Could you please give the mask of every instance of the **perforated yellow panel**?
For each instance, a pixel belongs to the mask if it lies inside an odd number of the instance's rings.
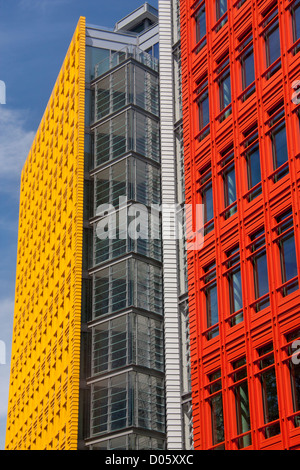
[[[85,35],[85,18],[80,18],[67,54],[26,162],[22,171],[19,224],[15,308],[6,443],[6,449],[62,449],[71,450],[77,448],[79,385],[82,258],[84,156]]]

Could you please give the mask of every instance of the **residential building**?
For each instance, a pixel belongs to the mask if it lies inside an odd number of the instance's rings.
[[[160,30],[157,10],[146,3],[116,24],[113,31],[86,24],[84,17],[80,18],[64,62],[22,172],[14,324],[6,445],[7,449],[178,449],[192,446],[190,418],[188,367],[188,334],[184,261],[179,270],[177,240],[166,237],[163,244],[163,204],[175,205],[177,198],[175,157],[169,146],[180,133],[180,80],[172,85],[173,39],[163,40],[160,50],[170,81],[159,73],[159,38],[163,32],[169,33],[171,23],[164,21]],[[162,2],[161,13],[171,20],[173,12],[170,2]],[[150,220],[151,207],[159,207],[155,218]],[[182,343],[187,366],[181,368]],[[182,174],[182,147],[177,157]],[[176,120],[173,97],[176,90]],[[182,327],[184,342],[180,340]]]

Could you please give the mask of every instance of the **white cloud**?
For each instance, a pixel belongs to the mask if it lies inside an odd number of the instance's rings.
[[[10,109],[2,105],[0,108],[0,178],[4,176],[4,177],[9,179],[19,177],[23,166],[26,159],[36,132],[26,130],[25,127],[26,117],[22,111]]]

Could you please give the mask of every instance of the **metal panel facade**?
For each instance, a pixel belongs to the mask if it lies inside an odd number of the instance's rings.
[[[22,172],[17,265],[16,293],[6,444],[7,450],[28,449],[56,449],[77,450],[80,353],[82,248],[84,156],[85,19],[81,17],[39,128]]]
[[[177,261],[177,243],[175,238],[171,239],[169,233],[170,227],[175,227],[175,213],[171,214],[169,226],[164,212],[175,206],[176,196],[176,171],[174,129],[173,67],[172,44],[172,33],[171,29],[172,19],[172,2],[160,0],[159,5],[160,66],[160,89],[161,159],[162,199],[162,214],[163,224],[162,228],[163,242],[164,299],[165,360],[166,414],[167,449],[181,449],[183,444],[181,412],[181,376],[180,372],[181,367],[180,352],[180,320],[178,300],[178,281],[179,275]]]

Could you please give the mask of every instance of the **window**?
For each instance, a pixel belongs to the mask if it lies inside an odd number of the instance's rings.
[[[205,2],[201,2],[201,4],[195,15],[196,40],[197,48],[195,53],[199,53],[202,48],[206,45],[206,39],[205,41],[206,33],[206,17],[205,6]]]
[[[239,245],[229,250],[226,254],[227,259],[226,262],[226,276],[228,284],[229,297],[230,311],[230,326],[233,326],[243,321],[243,312],[242,285],[240,264],[240,260]]]
[[[276,182],[283,177],[289,172],[288,161],[288,154],[286,133],[285,118],[285,114],[283,106],[278,109],[278,106],[275,111],[270,111],[271,117],[269,122],[270,134],[272,157],[272,161],[274,174],[273,177],[273,181]]]
[[[242,89],[243,93],[241,98],[243,102],[244,101],[255,92],[255,71],[254,64],[253,41],[252,32],[250,33],[246,33],[240,41],[239,52],[240,53],[239,58],[241,66]]]
[[[295,427],[300,426],[300,367],[299,355],[300,335],[300,329],[298,329],[286,335],[286,340],[287,344],[286,348],[287,360],[289,368],[290,374],[290,382],[292,399],[293,411],[294,415],[292,420]]]
[[[273,344],[271,343],[258,350],[259,360],[256,361],[259,371],[258,376],[261,386],[264,425],[262,428],[262,432],[265,438],[271,437],[280,433],[278,403],[276,379],[274,361]],[[273,423],[266,427],[265,425],[269,423]]]
[[[224,218],[227,219],[237,211],[236,196],[236,190],[235,167],[233,147],[232,145],[221,153],[222,160],[221,163],[224,194],[224,208],[225,206]]]
[[[218,317],[218,302],[217,289],[216,270],[216,266],[215,261],[204,268],[204,275],[203,279],[204,283],[204,289],[206,308],[207,332],[207,339],[211,339],[219,334]]]
[[[279,32],[278,11],[279,10],[273,6],[264,14],[265,20],[264,18],[263,25],[264,30],[263,32],[265,44],[266,61],[267,73],[266,78],[268,79],[272,77],[281,67],[280,52],[280,37]]]
[[[243,357],[233,362],[232,365],[233,372],[229,375],[231,375],[232,384],[231,389],[233,390],[235,402],[236,420],[237,435],[243,435],[235,439],[238,449],[241,449],[251,445],[251,433],[249,432],[251,428],[250,417],[250,411],[247,376],[246,357]]]
[[[285,296],[295,291],[298,287],[298,278],[297,261],[295,245],[293,218],[292,210],[291,209],[276,218],[277,225],[276,230],[277,235],[276,240],[279,250],[281,273],[281,281],[283,285],[281,289],[282,295]]]
[[[298,0],[292,5],[291,9],[292,25],[293,41],[294,43],[300,39],[300,1]],[[298,44],[294,50],[294,54],[296,54],[300,49],[300,45]]]
[[[93,386],[92,399],[92,434],[94,435],[99,434],[113,430],[121,429],[131,424],[131,413],[127,411],[132,408],[132,403],[130,399],[130,394],[128,394],[128,383],[126,374],[122,374],[110,379],[106,379]]]
[[[248,191],[247,195],[248,201],[251,201],[261,194],[262,190],[261,185],[261,171],[260,162],[259,139],[257,125],[255,125],[247,131],[244,135],[246,138],[244,142],[244,148],[245,150],[243,154],[246,161],[247,177]]]
[[[218,31],[226,24],[227,20],[227,14],[226,16],[227,10],[227,0],[216,0],[216,20],[218,24],[217,25],[216,31]]]
[[[224,440],[225,440],[224,427],[223,408],[222,395],[222,391],[221,370],[217,370],[217,371],[209,375],[208,378],[209,384],[206,388],[209,395],[208,400],[209,405],[211,410],[211,419],[212,441],[212,445],[217,447],[220,451],[225,449]]]
[[[210,165],[203,169],[200,173],[199,185],[200,185],[199,191],[200,193],[202,203],[204,207],[203,215],[204,229],[204,235],[208,234],[208,233],[214,229],[214,223],[213,200],[212,177],[211,169]]]
[[[160,432],[164,432],[164,385],[162,379],[149,375],[140,373],[130,372],[102,379],[92,385],[92,410],[91,429],[92,435],[102,434],[122,429],[126,427],[133,426]]]
[[[243,6],[242,5],[248,0],[242,0],[238,1],[238,3],[236,4],[236,8],[239,9]]]
[[[257,313],[258,312],[269,305],[269,290],[268,277],[267,262],[265,241],[265,237],[264,228],[263,228],[251,235],[250,240],[251,238],[250,250],[251,254],[250,257],[253,270],[254,295],[255,301],[253,304],[253,307]]]
[[[221,116],[220,114],[219,121],[221,122],[228,117],[231,113],[231,83],[230,76],[229,57],[227,56],[222,58],[218,62],[218,67],[216,71],[217,75],[217,80],[219,91],[219,105]]]
[[[200,135],[198,140],[201,140],[208,135],[210,131],[209,122],[209,100],[208,85],[208,81],[206,80],[198,87],[197,92],[198,96],[197,101],[198,110],[199,128]]]
[[[94,319],[104,315],[116,312],[128,307],[133,306],[161,314],[162,312],[162,298],[161,269],[157,267],[136,259],[129,259],[100,270],[95,273],[94,280]]]

